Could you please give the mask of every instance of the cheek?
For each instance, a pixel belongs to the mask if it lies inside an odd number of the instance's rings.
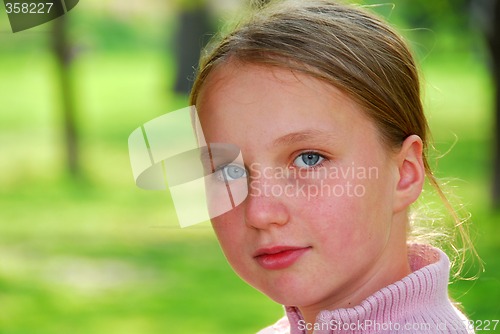
[[[352,179],[342,182],[332,182],[330,186],[337,186],[338,190],[342,184],[343,193],[340,189],[336,195],[319,197],[308,203],[297,204],[297,214],[301,216],[303,221],[307,221],[314,227],[316,236],[320,244],[325,245],[333,252],[340,253],[360,247],[368,247],[375,243],[383,243],[388,237],[392,219],[392,212],[390,204],[391,198],[390,185],[380,175],[371,179]]]
[[[232,212],[228,212],[220,216],[211,219],[212,226],[220,244],[223,250],[228,249],[228,251],[232,251],[232,245],[235,241],[239,233],[237,227],[240,224],[233,218],[235,218]]]
[[[385,245],[389,239],[392,225],[392,196],[390,180],[380,175],[379,178],[366,180],[362,183],[365,190],[364,196],[352,200],[351,204],[351,208],[354,218],[350,221],[354,226],[351,227],[352,232],[351,239],[352,244],[357,245],[361,248],[365,248],[365,252],[369,252]]]
[[[245,236],[245,225],[242,219],[242,209],[237,208],[211,220],[212,226],[223,251],[227,259],[233,268],[237,271],[242,270],[238,267],[243,258],[245,243],[244,244]]]
[[[307,213],[302,212],[304,217],[317,217],[308,219],[309,223],[315,227],[315,233],[321,245],[326,245],[335,252],[340,252],[352,248],[353,244],[357,244],[363,237],[366,232],[366,223],[363,217],[364,215],[360,213],[362,206],[357,199],[345,197],[340,197],[336,198],[330,198],[314,204],[309,208]]]

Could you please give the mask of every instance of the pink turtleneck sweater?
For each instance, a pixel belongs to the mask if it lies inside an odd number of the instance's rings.
[[[424,333],[428,334],[441,333],[467,334],[475,332],[468,325],[467,318],[453,306],[449,299],[447,290],[450,266],[449,260],[445,253],[438,249],[425,245],[414,244],[408,246],[409,256],[409,261],[412,273],[400,280],[376,292],[354,307],[320,312],[316,320],[316,324],[306,324],[300,312],[296,307],[290,306],[285,307],[286,315],[275,324],[262,330],[257,334],[306,334],[308,330],[314,330],[314,334],[343,333]]]

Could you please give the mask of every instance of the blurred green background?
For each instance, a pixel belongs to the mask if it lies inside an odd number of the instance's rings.
[[[127,138],[134,129],[154,117],[187,105],[186,95],[173,91],[178,69],[175,54],[182,45],[174,43],[181,10],[196,8],[198,2],[149,0],[145,1],[84,0],[65,17],[71,58],[66,68],[73,99],[79,142],[79,169],[77,175],[68,171],[65,150],[63,101],[59,65],[52,48],[53,22],[16,34],[11,33],[5,11],[0,6],[0,333],[11,334],[253,333],[282,316],[282,308],[243,283],[229,268],[210,229],[205,226],[179,230],[168,192],[145,192],[135,187],[128,159]],[[374,8],[392,22],[409,38],[422,66],[426,107],[437,150],[448,153],[437,162],[437,176],[454,178],[452,189],[472,215],[474,241],[486,269],[476,281],[459,281],[449,285],[451,293],[474,321],[500,319],[500,267],[499,250],[500,214],[492,209],[491,198],[494,91],[486,45],[477,21],[470,9],[473,1],[426,1],[394,0],[395,6],[387,5]],[[240,1],[209,1],[211,21],[218,26],[239,9]]]

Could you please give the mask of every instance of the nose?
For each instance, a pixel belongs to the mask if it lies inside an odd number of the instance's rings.
[[[281,185],[277,183],[272,183],[267,180],[253,180],[250,182],[248,196],[245,201],[245,219],[247,226],[259,229],[267,229],[273,226],[277,227],[287,224],[290,217],[285,197],[277,190]]]

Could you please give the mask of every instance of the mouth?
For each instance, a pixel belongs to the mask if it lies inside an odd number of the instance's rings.
[[[305,253],[311,249],[311,247],[277,246],[272,247],[262,248],[255,252],[254,257],[258,264],[265,269],[271,270],[275,270],[284,269],[292,265]]]

